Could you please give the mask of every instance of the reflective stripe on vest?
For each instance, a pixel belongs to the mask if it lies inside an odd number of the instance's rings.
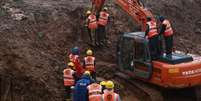
[[[67,86],[73,86],[75,81],[74,80],[73,75],[74,71],[71,69],[64,69],[63,73],[64,81],[64,85]]]
[[[98,24],[101,25],[106,26],[108,22],[109,14],[107,12],[103,11],[101,11],[100,14],[99,21],[98,19]]]
[[[148,27],[149,25],[149,29],[148,38],[151,38],[159,33],[157,31],[156,22],[154,21],[149,21],[150,22],[147,22]]]
[[[92,29],[96,29],[97,27],[97,20],[95,15],[91,14],[90,16],[89,14],[88,20],[89,18],[89,23],[88,28]]]
[[[102,91],[102,86],[98,84],[94,83],[88,86],[88,88],[89,92],[88,90],[89,94],[96,93],[101,93]]]
[[[74,62],[75,63],[79,56],[77,55],[70,54],[69,57],[70,62]]]
[[[168,20],[164,20],[162,24],[166,25],[166,30],[165,28],[164,36],[168,36],[173,35],[173,30],[169,21]]]
[[[119,95],[113,92],[109,91],[108,91],[106,92],[102,95],[102,97],[103,101],[119,101],[119,98],[118,100],[119,96]]]
[[[92,84],[87,87],[88,89],[89,97],[89,101],[101,101],[101,98],[102,86],[96,83],[94,83]]]
[[[84,58],[85,66],[86,70],[93,71],[95,71],[95,57],[91,56],[88,56]]]

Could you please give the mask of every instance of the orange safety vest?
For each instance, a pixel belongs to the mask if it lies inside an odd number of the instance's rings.
[[[169,21],[168,20],[164,20],[162,24],[166,25],[166,28],[164,34],[163,32],[164,36],[169,36],[173,35],[173,30]]]
[[[69,61],[72,62],[76,62],[79,57],[80,56],[76,55],[70,54],[69,57]]]
[[[102,88],[102,86],[96,83],[94,83],[92,84],[87,87],[89,95],[89,101],[101,101],[102,94],[101,96]]]
[[[100,14],[99,21],[98,19],[98,24],[101,25],[106,26],[108,22],[109,14],[107,12],[103,11],[101,11]]]
[[[89,22],[88,28],[91,29],[96,29],[97,27],[97,20],[95,15],[91,14],[91,16],[90,14],[88,18]]]
[[[95,57],[91,56],[88,56],[84,58],[85,65],[85,69],[88,71],[95,71]]]
[[[75,81],[73,77],[74,70],[67,68],[69,69],[64,69],[63,73],[64,81],[64,86],[73,86],[75,83]]]
[[[159,33],[157,31],[156,22],[154,21],[149,21],[150,22],[147,22],[148,27],[149,25],[149,29],[148,38],[151,38]]]
[[[120,101],[120,99],[118,98],[120,98],[118,94],[117,94],[112,91],[105,91],[103,95],[102,96],[103,101]]]

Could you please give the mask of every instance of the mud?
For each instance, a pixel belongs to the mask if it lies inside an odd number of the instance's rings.
[[[1,101],[43,101],[47,100],[52,101],[61,101],[64,99],[64,95],[62,75],[62,71],[65,67],[67,59],[66,57],[70,48],[76,45],[80,47],[82,52],[82,58],[84,55],[84,50],[89,47],[87,44],[88,39],[86,36],[86,31],[83,25],[83,14],[90,6],[89,0],[11,0],[0,0],[0,83],[1,87],[0,91],[1,97]],[[198,0],[159,0],[144,0],[145,5],[150,8],[156,14],[161,14],[167,16],[171,21],[175,30],[175,47],[180,50],[188,52],[192,52],[197,54],[201,54],[200,42],[201,34],[201,11],[201,2]],[[113,1],[107,1],[111,16],[110,24],[107,29],[109,42],[108,47],[94,49],[97,59],[98,76],[108,79],[112,79],[117,68],[115,64],[116,60],[116,43],[119,33],[125,32],[136,31],[137,25],[119,8],[113,4]],[[136,97],[135,89],[126,89],[127,85],[120,81],[115,83],[120,86],[120,93],[124,101],[138,101],[139,97]],[[28,17],[20,21],[14,20],[9,12],[3,8],[4,5],[8,5],[13,8],[20,9],[24,12],[22,13]]]

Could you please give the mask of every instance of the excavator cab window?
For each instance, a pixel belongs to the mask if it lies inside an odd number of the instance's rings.
[[[118,63],[121,68],[119,69],[123,70],[127,70],[131,72],[136,76],[140,78],[147,79],[148,79],[151,77],[152,71],[152,67],[149,50],[148,47],[148,41],[145,39],[140,36],[142,36],[145,34],[141,33],[127,33],[120,37],[119,41],[117,45],[117,53]]]
[[[134,41],[133,39],[128,37],[124,37],[119,44],[120,44],[119,51],[119,57],[118,55],[119,59],[119,63],[121,66],[123,70],[128,70],[132,71],[134,70],[133,67],[133,60],[132,62],[134,54],[133,51],[133,47]]]
[[[146,79],[148,80],[151,76],[152,72],[152,67],[150,55],[148,47],[148,42],[146,40],[142,39],[137,39],[137,37],[134,41],[134,57],[133,61],[134,65],[134,73],[137,77],[141,78]]]

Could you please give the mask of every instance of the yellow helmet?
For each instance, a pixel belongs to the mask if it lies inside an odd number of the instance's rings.
[[[89,75],[90,77],[90,71],[86,71],[85,70],[84,75]]]
[[[92,14],[91,13],[91,11],[89,9],[86,13],[86,15]]]
[[[102,86],[106,86],[107,82],[105,81],[101,81],[100,84]]]
[[[109,8],[105,7],[102,9],[107,11],[108,9]]]
[[[114,87],[114,83],[111,81],[107,81],[106,86],[106,88],[111,89],[115,88]]]
[[[75,66],[73,62],[69,62],[68,65],[68,67],[72,68],[73,70]]]
[[[90,49],[89,48],[86,52],[87,55],[93,55],[93,51]]]

